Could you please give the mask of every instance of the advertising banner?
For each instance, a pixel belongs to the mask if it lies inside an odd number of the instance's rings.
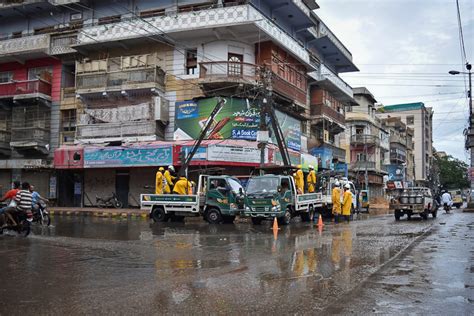
[[[203,161],[207,160],[207,147],[199,147],[193,157],[191,161]],[[180,150],[185,152],[185,156],[187,157],[192,148],[192,146],[182,146]]]
[[[247,147],[231,146],[223,145],[214,145],[208,146],[207,155],[209,161],[226,161],[230,162],[251,163],[260,163],[260,149],[257,148]],[[265,160],[267,160],[268,155],[266,151],[265,156]]]
[[[226,102],[214,118],[210,129],[206,136],[206,139],[223,139],[246,140],[256,141],[260,123],[260,109],[258,104],[254,104],[249,99],[233,98],[226,98]],[[216,98],[206,98],[195,101],[191,101],[175,102],[176,115],[174,137],[175,140],[184,140],[197,139],[205,125],[211,113],[215,107],[218,101]],[[288,148],[297,151],[301,151],[301,122],[298,120],[280,111],[276,111],[276,115],[284,135]],[[271,142],[276,143],[273,131],[272,133]]]
[[[388,176],[388,180],[391,181],[403,181],[405,177],[404,173],[405,169],[403,165],[390,164],[392,165],[387,165]]]
[[[309,167],[307,166],[311,165],[314,166],[314,169],[317,173],[318,169],[318,158],[314,156],[307,154],[302,153],[301,156],[301,161],[302,169],[304,172],[308,172],[309,171]]]
[[[84,148],[84,168],[99,168],[120,167],[143,166],[161,166],[173,164],[172,153],[172,146],[167,147],[159,147],[131,148],[117,147],[95,148]]]
[[[320,163],[319,167],[325,169],[331,169],[332,165],[332,161],[333,157],[332,153],[332,149],[324,147],[317,147],[310,149],[310,153],[314,156],[318,157],[320,161]]]

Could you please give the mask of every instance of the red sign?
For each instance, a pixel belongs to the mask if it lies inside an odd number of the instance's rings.
[[[54,155],[54,167],[57,169],[82,169],[84,165],[84,161],[83,159],[84,153],[84,149],[81,147],[76,147],[73,146],[69,147],[62,147],[55,150]]]

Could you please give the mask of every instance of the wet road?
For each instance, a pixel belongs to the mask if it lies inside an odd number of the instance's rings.
[[[419,256],[427,263],[422,271],[432,276],[434,272],[428,268],[436,262],[442,271],[453,268],[442,263],[444,258],[453,255],[448,242],[440,235],[451,233],[447,227],[467,226],[456,230],[464,248],[456,257],[463,260],[456,269],[456,278],[462,280],[465,289],[458,289],[464,299],[454,298],[453,304],[459,307],[459,311],[469,311],[473,303],[465,296],[472,295],[474,266],[466,273],[461,267],[473,263],[473,214],[456,213],[451,215],[441,214],[436,219],[395,222],[392,216],[385,216],[361,219],[350,223],[327,224],[321,234],[312,224],[297,222],[281,229],[275,241],[269,225],[256,226],[246,223],[213,226],[196,219],[183,223],[153,224],[144,220],[126,220],[85,217],[55,217],[51,228],[36,227],[29,238],[0,236],[0,314],[133,314],[286,314],[351,313],[352,309],[362,314],[368,311],[394,312],[386,306],[399,302],[397,295],[402,297],[414,287],[395,284],[386,286],[385,276],[404,282],[412,272],[418,272]],[[428,251],[416,252],[417,247],[430,240],[434,238]],[[359,305],[349,303],[360,300],[359,295],[371,303]],[[427,278],[432,282],[447,282],[444,279]],[[381,289],[373,293],[365,291],[367,287]],[[440,285],[430,289],[450,290]],[[412,248],[404,249],[416,239]],[[395,260],[388,261],[404,250]],[[423,284],[416,284],[420,292]]]

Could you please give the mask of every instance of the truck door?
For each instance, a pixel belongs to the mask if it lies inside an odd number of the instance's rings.
[[[293,202],[293,198],[296,194],[296,190],[294,182],[288,177],[282,177],[281,180],[280,185],[282,189],[281,192],[282,199],[281,203],[289,204]]]
[[[213,203],[214,204],[228,204],[228,198],[227,196],[230,192],[229,188],[228,188],[226,180],[222,178],[217,178],[209,177],[208,180],[208,188],[206,196],[206,200]]]

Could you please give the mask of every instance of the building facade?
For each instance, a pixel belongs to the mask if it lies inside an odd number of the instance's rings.
[[[366,87],[353,88],[354,98],[358,105],[346,107],[346,124],[345,141],[349,149],[346,153],[347,159],[350,163],[349,168],[351,177],[359,184],[359,187],[369,190],[369,198],[383,197],[384,193],[384,176],[387,175],[386,165],[388,160],[389,142],[389,135],[376,114],[375,104],[377,101]]]
[[[432,126],[433,112],[430,107],[425,107],[424,103],[419,102],[417,103],[411,103],[383,106],[378,108],[378,116],[382,118],[396,117],[400,117],[403,123],[409,128],[413,130],[414,158],[415,173],[414,177],[416,185],[428,185],[432,178],[433,149],[432,148],[433,137]]]
[[[60,205],[69,206],[94,205],[95,195],[102,196],[116,192],[124,205],[137,206],[139,195],[146,185],[153,185],[156,168],[163,165],[180,165],[179,153],[189,149],[218,98],[226,98],[225,112],[215,117],[220,128],[208,136],[192,162],[191,179],[203,168],[220,168],[230,174],[246,174],[261,161],[256,141],[263,80],[272,87],[274,104],[279,122],[283,127],[293,163],[329,161],[328,168],[335,162],[344,161],[345,154],[340,147],[341,134],[344,129],[344,107],[353,101],[352,89],[338,77],[338,73],[356,71],[351,54],[314,12],[318,7],[314,1],[244,1],[130,1],[36,1],[26,0],[0,5],[3,36],[0,40],[0,95],[2,106],[2,180],[5,188],[13,178],[27,179],[33,173],[38,176],[30,182],[44,182],[41,194],[57,198]],[[271,143],[265,153],[265,163],[279,164],[282,158]]]

